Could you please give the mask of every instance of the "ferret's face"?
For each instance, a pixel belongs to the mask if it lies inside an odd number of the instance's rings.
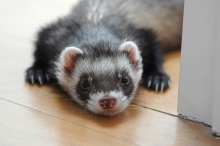
[[[111,116],[119,113],[123,111],[129,104],[134,97],[139,83],[141,78],[142,71],[141,58],[130,58],[129,53],[123,50],[119,50],[115,52],[104,55],[94,56],[94,54],[83,52],[79,52],[83,54],[77,57],[75,61],[73,70],[66,70],[62,79],[60,77],[59,82],[64,89],[69,93],[72,98],[82,106],[96,114]],[[68,69],[68,62],[67,67]]]
[[[115,60],[112,58],[103,58],[93,62],[85,59],[81,61],[79,66],[84,66],[84,67],[76,69],[72,75],[74,81],[74,76],[80,75],[76,84],[74,83],[71,88],[77,87],[73,93],[73,97],[77,97],[76,100],[88,109],[96,114],[109,115],[109,116],[114,115],[124,110],[129,104],[133,97],[138,85],[139,75],[137,73],[129,64],[119,60],[123,59],[128,60],[122,57]]]

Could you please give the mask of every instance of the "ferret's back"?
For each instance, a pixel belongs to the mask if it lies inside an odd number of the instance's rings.
[[[110,19],[114,16],[120,16],[124,18],[128,22],[132,24],[138,28],[152,29],[158,34],[158,39],[166,49],[171,49],[175,47],[180,47],[181,42],[182,28],[183,12],[184,0],[125,0],[111,0],[113,1],[105,0],[81,0],[74,8],[72,12],[73,15],[77,14],[79,19],[77,21],[84,23],[88,21],[91,23],[98,23],[104,19],[108,18]]]

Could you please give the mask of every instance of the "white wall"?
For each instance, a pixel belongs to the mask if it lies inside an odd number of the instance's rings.
[[[197,120],[208,124],[213,126],[213,131],[220,132],[220,58],[220,0],[185,0],[183,31],[182,49],[181,58],[180,83],[179,90],[178,113],[188,117],[188,118]]]
[[[214,93],[213,98],[214,96],[213,111],[213,121],[212,126],[213,132],[218,132],[216,133],[220,134],[220,11],[219,9],[218,15],[217,22],[216,22],[218,26],[216,32],[216,50],[214,53],[215,53],[215,65],[214,63],[215,68],[215,72],[214,87]],[[219,5],[220,7],[220,4]]]

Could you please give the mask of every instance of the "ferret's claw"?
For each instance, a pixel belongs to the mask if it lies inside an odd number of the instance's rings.
[[[155,87],[156,93],[158,93],[158,88],[159,84],[156,84],[156,89]]]
[[[39,76],[38,78],[40,85],[43,85],[41,77]]]
[[[34,77],[35,76],[31,75],[31,83],[34,84]]]
[[[162,93],[164,89],[164,83],[161,83],[161,88],[160,92]]]
[[[50,81],[50,79],[47,73],[46,75],[45,75],[48,82]]]
[[[168,81],[168,85],[170,88],[171,84],[171,81]]]
[[[151,85],[151,81],[148,82],[148,87],[152,86]]]

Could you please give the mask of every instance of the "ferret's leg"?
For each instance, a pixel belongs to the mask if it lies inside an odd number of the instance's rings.
[[[166,74],[162,67],[162,61],[163,63],[162,54],[162,49],[160,45],[156,40],[156,35],[150,30],[142,30],[141,34],[142,38],[145,38],[145,42],[142,43],[141,48],[141,53],[143,60],[143,68],[142,81],[142,85],[157,92],[162,92],[169,88],[170,80],[169,76]]]
[[[143,69],[142,80],[142,84],[146,87],[155,90],[157,93],[158,91],[162,92],[167,89],[168,89],[170,81],[170,80],[169,76],[165,73],[162,67],[162,56],[159,52],[157,46],[156,46],[154,51],[152,51],[150,56],[146,58],[143,58]]]
[[[49,72],[49,68],[52,66],[48,64],[51,62],[51,61],[54,55],[55,54],[52,54],[50,49],[53,48],[45,42],[45,41],[49,35],[50,31],[49,27],[41,30],[38,35],[38,39],[36,42],[36,49],[34,53],[34,60],[35,58],[33,65],[27,69],[26,74],[26,81],[32,84],[38,84],[42,85],[49,82],[53,79],[53,77]]]

